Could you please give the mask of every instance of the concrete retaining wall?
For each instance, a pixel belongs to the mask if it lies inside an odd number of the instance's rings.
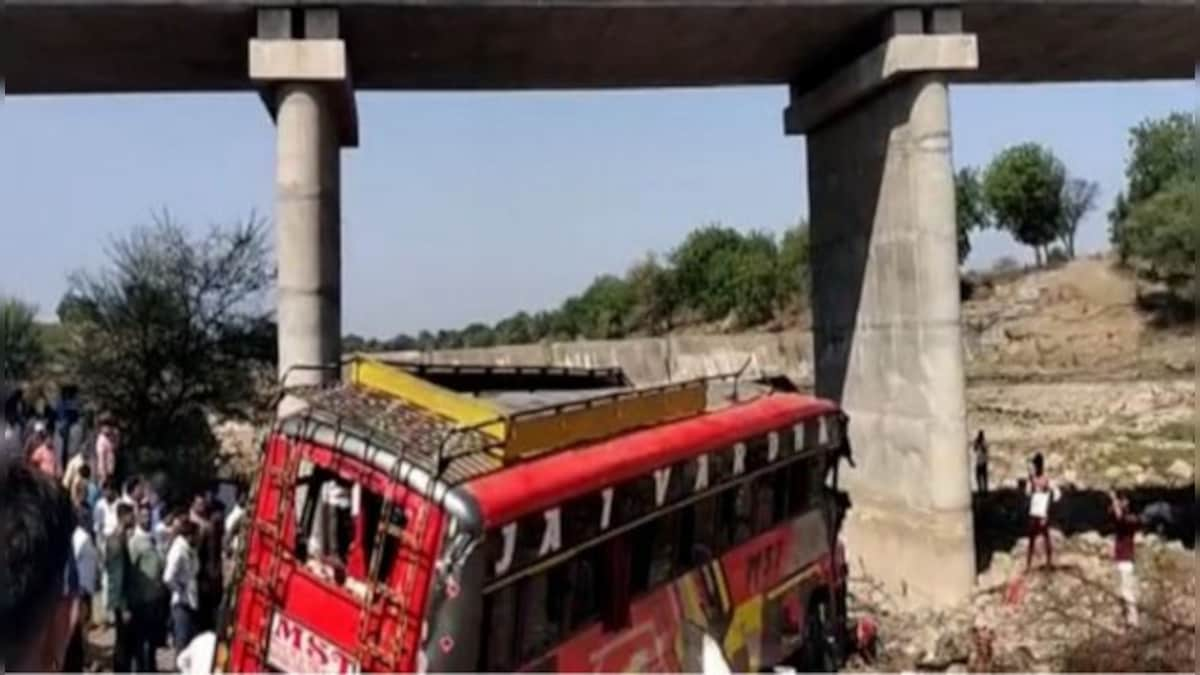
[[[807,331],[789,331],[780,333],[752,333],[733,335],[701,335],[593,341],[579,341],[451,350],[386,352],[378,356],[438,364],[543,365],[595,368],[620,367],[637,385],[727,374],[746,366],[745,376],[785,375],[799,382],[810,383],[812,379],[811,336]]]

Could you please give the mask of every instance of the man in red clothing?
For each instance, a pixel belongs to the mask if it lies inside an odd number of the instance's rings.
[[[1126,621],[1129,627],[1137,627],[1139,623],[1138,609],[1137,605],[1138,585],[1134,562],[1135,558],[1135,536],[1140,522],[1138,516],[1132,512],[1127,496],[1110,491],[1110,511],[1114,517],[1116,528],[1114,550],[1114,562],[1118,574],[1120,594],[1124,605]]]

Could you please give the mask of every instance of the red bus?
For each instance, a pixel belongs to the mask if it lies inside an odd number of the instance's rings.
[[[252,507],[246,550],[226,606],[216,667],[221,671],[342,672],[377,671],[696,671],[696,628],[713,637],[737,672],[788,663],[809,669],[834,667],[845,609],[845,565],[836,534],[836,467],[845,443],[845,418],[834,404],[792,392],[770,391],[713,399],[705,382],[641,390],[615,385],[610,374],[538,371],[532,377],[554,392],[484,392],[468,397],[451,391],[449,384],[482,382],[480,372],[460,368],[447,375],[359,362],[344,385],[297,393],[308,405],[306,412],[281,419],[269,435]],[[590,378],[603,390],[572,391],[563,404],[563,381],[577,387]],[[492,372],[492,386],[514,374]]]

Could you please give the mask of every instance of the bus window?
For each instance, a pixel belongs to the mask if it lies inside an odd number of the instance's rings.
[[[361,524],[352,547],[352,556],[351,575],[368,576],[378,540],[380,520],[383,516],[384,500],[379,494],[362,489],[359,498],[360,502]],[[390,521],[383,539],[384,548],[380,556],[378,569],[372,579],[385,581],[389,579],[392,567],[406,523],[405,511],[401,505],[394,503],[389,513]],[[357,554],[361,550],[361,559]]]
[[[781,523],[789,517],[789,475],[787,469],[780,469],[773,472],[769,478],[772,484],[773,497],[772,510],[772,523]]]
[[[685,552],[689,567],[705,564],[713,559],[721,550],[719,535],[719,503],[720,495],[704,498],[694,503],[685,510],[685,517],[692,521],[692,536],[684,542],[691,542],[690,550]]]
[[[753,533],[751,515],[753,504],[750,483],[744,482],[739,485],[723,492],[719,495],[720,501],[720,528],[718,537],[721,552],[748,540]]]
[[[773,512],[775,500],[774,493],[774,480],[772,475],[768,474],[757,478],[752,482],[752,497],[753,501],[751,522],[753,534],[758,534],[771,528],[775,523]]]
[[[676,510],[662,516],[654,521],[656,528],[648,574],[648,587],[652,588],[673,578],[680,570],[677,563],[681,529],[680,524],[680,515]]]
[[[296,499],[303,499],[296,530],[295,548],[299,561],[323,578],[333,579],[340,583],[344,580],[354,531],[351,510],[351,485],[323,468],[316,468],[296,483]]]
[[[357,595],[365,595],[372,557],[379,538],[379,521],[383,514],[383,500],[380,495],[363,489],[361,485],[354,485],[325,469],[310,465],[295,485],[298,514],[295,547],[298,560],[308,569],[322,578],[341,585]],[[377,578],[385,581],[389,576],[404,523],[403,508],[393,507],[391,514],[391,525],[387,530],[381,555]]]
[[[515,640],[518,623],[516,600],[516,585],[509,585],[499,589],[484,598],[482,646],[480,661],[480,670],[486,672],[509,672],[517,665],[514,653]]]
[[[599,546],[591,546],[567,562],[567,585],[568,605],[567,632],[571,633],[599,619],[600,615],[599,595],[598,591],[608,587],[603,577],[604,571],[603,548]]]
[[[746,465],[745,468],[747,472],[752,472],[762,468],[768,464],[769,450],[769,441],[767,436],[761,436],[747,441],[746,446],[747,448],[745,461]]]
[[[788,481],[790,488],[789,508],[790,514],[794,517],[806,512],[812,505],[817,495],[814,491],[814,486],[819,485],[821,480],[819,473],[815,471],[815,463],[811,458],[792,463],[787,470],[789,477]]]
[[[539,573],[527,577],[520,582],[520,633],[518,653],[518,660],[523,663],[538,657],[551,648],[562,636],[561,586],[552,587],[551,575],[547,573]]]
[[[633,529],[626,535],[630,540],[630,592],[635,596],[647,590],[650,586],[650,570],[657,531],[657,523],[652,520]]]

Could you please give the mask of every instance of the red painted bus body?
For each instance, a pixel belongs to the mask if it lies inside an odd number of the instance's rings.
[[[221,671],[552,671],[591,672],[695,670],[694,651],[683,627],[698,627],[718,641],[736,671],[768,668],[814,650],[844,614],[844,564],[836,536],[836,468],[845,444],[845,416],[830,402],[790,393],[775,393],[706,413],[531,458],[455,483],[406,462],[402,454],[313,419],[283,421],[267,440],[239,581],[227,601],[217,665]]]

